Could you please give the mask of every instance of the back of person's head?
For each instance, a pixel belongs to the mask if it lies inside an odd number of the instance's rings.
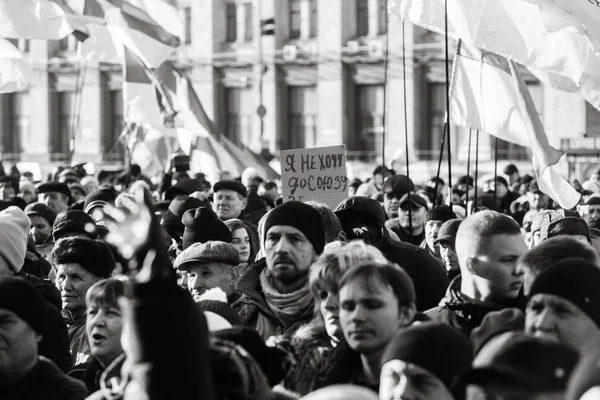
[[[88,290],[86,294],[86,303],[88,307],[109,308],[120,309],[118,298],[124,295],[125,291],[125,287],[127,279],[119,277],[121,278],[110,278],[101,280],[92,285]]]
[[[139,165],[135,164],[131,164],[129,170],[129,171],[132,176],[137,176],[141,174],[141,168]]]
[[[383,255],[380,250],[359,240],[355,240],[341,247],[329,250],[322,254],[316,262],[311,267],[309,277],[309,287],[314,297],[318,299],[322,291],[328,291],[334,293],[338,292],[340,279],[345,272],[355,266],[365,262],[370,262],[383,264],[387,264],[388,260]]]
[[[326,204],[315,201],[309,201],[304,203],[311,206],[316,209],[319,213],[323,222],[325,238],[325,244],[333,242],[337,240],[342,240],[346,237],[341,223],[339,219],[332,209]]]
[[[409,275],[398,265],[389,263],[384,264],[380,264],[376,262],[368,261],[357,265],[346,271],[340,280],[339,285],[340,290],[345,286],[354,282],[361,282],[370,292],[375,293],[379,292],[378,285],[390,287],[397,299],[399,308],[410,306],[414,306],[416,302],[416,297],[414,285]]]
[[[524,282],[524,289],[526,295],[528,293],[534,278],[550,266],[556,262],[564,259],[576,257],[582,258],[592,263],[597,264],[600,268],[600,258],[592,246],[573,238],[565,235],[552,238],[543,242],[529,251],[519,258],[518,262],[519,268],[525,273]]]
[[[456,235],[456,250],[461,270],[464,267],[466,259],[480,253],[487,251],[488,240],[492,237],[498,235],[521,235],[521,230],[517,222],[510,216],[495,211],[485,210],[468,216],[461,224]]]

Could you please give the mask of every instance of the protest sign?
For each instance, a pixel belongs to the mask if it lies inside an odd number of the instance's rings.
[[[284,150],[280,152],[282,188],[283,201],[297,200],[302,201],[313,200],[327,204],[333,209],[343,200],[347,197],[348,181],[346,167],[346,151],[344,145],[317,148]]]

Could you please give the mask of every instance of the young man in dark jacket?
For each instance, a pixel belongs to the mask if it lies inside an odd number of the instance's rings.
[[[456,248],[461,274],[452,281],[445,297],[439,306],[428,311],[427,315],[435,321],[448,323],[469,335],[474,328],[479,326],[487,313],[510,307],[524,308],[520,296],[522,284],[522,274],[517,268],[517,259],[527,251],[526,245],[519,226],[513,218],[497,212],[486,210],[471,215],[460,224],[456,238]]]

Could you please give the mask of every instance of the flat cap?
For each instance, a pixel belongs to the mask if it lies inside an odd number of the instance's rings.
[[[213,189],[214,193],[216,193],[221,190],[231,190],[236,192],[245,197],[247,196],[247,190],[245,186],[239,181],[235,180],[221,180],[214,185]]]
[[[190,263],[206,263],[215,262],[227,264],[233,266],[238,265],[240,261],[237,249],[228,243],[217,241],[209,241],[205,243],[195,243],[179,254],[174,263],[174,267],[179,270],[185,271]]]
[[[58,182],[48,182],[40,185],[37,189],[38,193],[57,192],[66,195],[70,200],[71,196],[71,192],[67,184]]]

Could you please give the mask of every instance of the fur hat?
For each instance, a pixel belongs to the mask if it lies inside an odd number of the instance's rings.
[[[99,240],[93,240],[86,238],[65,238],[59,240],[55,245],[51,254],[52,264],[55,265],[70,263],[76,263],[93,274],[100,278],[106,278],[110,277],[116,265],[113,254],[107,244]]]

